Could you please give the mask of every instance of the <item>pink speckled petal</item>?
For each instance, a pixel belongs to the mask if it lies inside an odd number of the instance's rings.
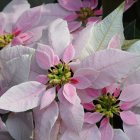
[[[72,44],[68,45],[68,46],[65,50],[63,54],[63,61],[66,63],[68,63],[73,60],[73,59],[75,55],[75,50],[73,45]]]
[[[89,113],[85,113],[84,123],[85,122],[91,124],[95,124],[101,120],[103,116],[102,114],[97,112],[93,113],[87,112]]]
[[[112,140],[114,135],[113,129],[109,122],[110,121],[106,121],[104,125],[100,126],[101,138],[101,140]]]
[[[36,81],[37,81],[43,84],[46,84],[48,80],[47,75],[39,75],[36,77]]]
[[[74,13],[72,14],[71,14],[65,17],[65,21],[66,19],[68,23],[69,22],[76,20],[78,16],[78,15]]]
[[[140,102],[140,93],[139,95],[140,88],[140,84],[133,84],[131,85],[130,85],[125,88],[124,89],[121,94],[119,98],[121,100],[127,102],[133,101],[137,99],[139,99]]]
[[[77,92],[76,94],[76,89],[73,85],[69,84],[65,84],[67,85],[64,85],[63,94],[66,99],[72,104],[74,104],[76,102]]]
[[[56,89],[54,86],[53,88],[47,89],[44,93],[41,99],[41,102],[40,109],[42,109],[50,105],[54,100],[56,96]]]
[[[131,125],[137,125],[138,123],[136,116],[133,112],[129,111],[122,111],[120,114],[120,116],[124,123]]]
[[[68,27],[70,31],[71,32],[72,32],[80,28],[82,24],[82,22],[78,21],[71,21],[73,22],[68,22]]]

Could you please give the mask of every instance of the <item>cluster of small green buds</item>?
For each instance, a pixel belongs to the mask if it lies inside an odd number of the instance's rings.
[[[113,118],[114,114],[119,114],[120,110],[118,105],[118,101],[117,98],[110,94],[105,94],[107,95],[103,95],[98,98],[97,103],[95,106],[95,111],[101,113],[105,116],[109,118]]]
[[[94,16],[94,13],[92,9],[87,7],[85,8],[81,8],[80,11],[77,11],[78,16],[78,20],[82,21],[86,20],[90,17]]]
[[[0,38],[0,49],[4,48],[6,46],[10,43],[11,43],[12,39],[13,41],[14,35],[12,34],[4,34],[6,35],[1,35]]]
[[[60,85],[60,86],[64,85],[64,84],[69,82],[72,76],[72,72],[69,66],[69,65],[66,64],[62,62],[63,63],[60,63],[57,65],[53,67],[50,67],[52,68],[48,70],[48,75],[47,75],[49,79],[49,84],[53,86]]]

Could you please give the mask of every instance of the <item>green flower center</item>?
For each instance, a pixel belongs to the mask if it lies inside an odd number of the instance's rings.
[[[62,62],[60,63],[59,64],[55,66],[50,68],[48,71],[48,75],[47,75],[49,79],[49,84],[53,86],[59,86],[57,85],[61,86],[69,82],[73,74],[73,73],[69,65]]]
[[[98,98],[96,102],[95,109],[95,111],[101,113],[105,116],[109,118],[114,118],[112,117],[116,114],[117,115],[119,115],[120,109],[118,105],[119,104],[119,100],[115,97],[113,95],[107,94],[105,95],[103,95]]]
[[[85,21],[90,17],[94,16],[94,13],[92,9],[87,7],[88,8],[81,8],[80,11],[75,12],[78,14],[78,20],[82,21],[83,23]]]
[[[11,43],[14,37],[14,35],[12,34],[4,34],[6,35],[1,35],[0,38],[0,50],[10,43]]]

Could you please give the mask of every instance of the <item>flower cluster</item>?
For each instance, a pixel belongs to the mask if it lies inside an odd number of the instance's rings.
[[[0,14],[1,23],[0,24],[0,139],[4,140],[91,140],[139,140],[140,134],[140,113],[139,109],[140,103],[140,54],[139,49],[140,41],[137,40],[132,43],[128,44],[127,49],[123,50],[126,42],[123,32],[122,18],[124,11],[130,7],[135,2],[130,0],[123,3],[108,16],[102,20],[102,10],[98,4],[98,0],[60,0],[55,4],[46,4],[36,7],[30,8],[30,4],[25,0],[13,0],[9,4]]]

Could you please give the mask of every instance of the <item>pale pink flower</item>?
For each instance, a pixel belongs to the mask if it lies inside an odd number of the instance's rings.
[[[16,0],[11,0],[13,1],[9,3],[0,14],[0,20],[2,21],[0,24],[0,49],[4,48],[5,46],[16,45],[30,45],[40,39],[42,32],[43,27],[46,25],[46,21],[42,15],[44,13],[45,9],[45,5],[40,6],[32,8],[30,8],[30,4],[25,0],[20,0],[22,1]]]
[[[124,132],[130,139],[137,140],[139,139],[140,123],[140,115],[133,112],[132,111],[133,107],[135,107],[140,101],[140,94],[139,96],[140,85],[138,84],[134,84],[128,86],[123,89],[121,89],[118,87],[114,88],[116,87],[114,85],[108,88],[106,88],[106,92],[104,89],[97,94],[99,95],[94,96],[93,102],[91,103],[86,103],[84,106],[86,109],[90,111],[85,114],[85,122],[94,126],[97,122],[100,123],[99,129],[101,133],[101,140],[113,140],[114,138],[114,133],[113,126],[114,128],[113,122],[114,118],[118,117],[122,120],[123,124],[123,130]]]
[[[36,81],[30,81],[19,84],[14,86],[4,93],[0,99],[0,108],[3,109],[18,112],[24,111],[38,107],[45,110],[41,113],[43,113],[40,119],[43,120],[37,124],[41,127],[46,127],[37,134],[40,138],[44,140],[44,137],[49,140],[51,135],[52,129],[55,123],[59,117],[58,115],[60,112],[60,117],[66,128],[63,132],[61,139],[64,140],[71,137],[76,138],[76,140],[80,139],[79,134],[82,128],[84,112],[81,103],[80,99],[78,96],[85,89],[93,85],[96,89],[102,88],[114,82],[119,80],[131,70],[135,68],[139,63],[139,55],[133,54],[119,50],[115,49],[111,49],[100,51],[88,57],[82,61],[78,61],[78,57],[81,50],[79,50],[71,44],[71,37],[67,25],[66,21],[59,19],[50,24],[47,30],[46,38],[45,42],[49,45],[38,44],[35,54],[32,59],[31,66],[32,71],[38,71],[38,65],[43,71],[39,71]],[[48,119],[44,121],[50,125],[42,126],[44,118],[45,115]],[[129,63],[125,62],[129,59]],[[124,69],[120,69],[121,66]],[[47,112],[51,112],[48,115]],[[47,130],[44,132],[43,130]]]
[[[50,10],[50,13],[47,13],[48,17],[50,17],[50,15],[54,16],[54,15],[60,18],[67,20],[68,24],[68,26],[71,32],[76,31],[78,29],[83,29],[81,28],[86,27],[87,23],[92,22],[96,22],[101,20],[102,10],[100,10],[97,8],[98,4],[98,0],[82,0],[58,0],[58,4],[50,4],[46,7]],[[54,10],[55,9],[57,10]]]
[[[73,1],[75,0],[58,0],[59,4],[65,9],[71,12],[71,14],[64,18],[68,21],[68,23],[70,31],[73,31],[77,29],[82,26],[87,26],[85,25],[89,22],[96,22],[100,20],[101,20],[102,10],[97,9],[98,4],[98,0],[82,0],[84,1],[79,0]]]
[[[22,84],[17,86],[17,88],[22,89],[18,95],[22,96],[22,95],[26,98],[19,98],[23,99],[24,105],[18,108],[13,106],[15,109],[9,110],[18,112],[20,111],[24,111],[40,106],[41,109],[47,107],[47,112],[50,112],[48,117],[46,117],[46,121],[50,124],[50,120],[52,125],[48,125],[45,126],[47,130],[45,134],[41,130],[41,134],[37,134],[40,140],[45,138],[50,139],[51,130],[54,124],[58,117],[59,111],[62,120],[67,128],[62,138],[63,140],[67,137],[73,135],[79,137],[78,135],[82,127],[83,122],[84,112],[82,105],[80,104],[80,100],[76,92],[76,87],[81,89],[86,88],[90,85],[90,81],[83,75],[78,75],[78,71],[75,77],[70,65],[72,62],[75,55],[75,51],[74,47],[70,43],[70,34],[67,27],[66,21],[58,20],[51,24],[50,31],[51,35],[51,39],[53,46],[50,46],[39,44],[35,54],[37,63],[45,71],[37,77],[38,82],[34,81],[26,82]],[[64,38],[59,38],[61,39],[56,38],[60,32],[64,35]],[[54,35],[51,33],[57,26],[57,30]],[[58,45],[63,47],[57,49]],[[59,98],[59,108],[57,102]],[[56,80],[54,77],[59,77]],[[51,75],[55,75],[52,78]],[[54,117],[51,116],[51,112]],[[30,103],[25,104],[29,101]],[[23,90],[28,90],[26,92]],[[63,108],[66,107],[67,109]],[[22,88],[19,87],[22,86]],[[13,92],[16,93],[18,92]]]

